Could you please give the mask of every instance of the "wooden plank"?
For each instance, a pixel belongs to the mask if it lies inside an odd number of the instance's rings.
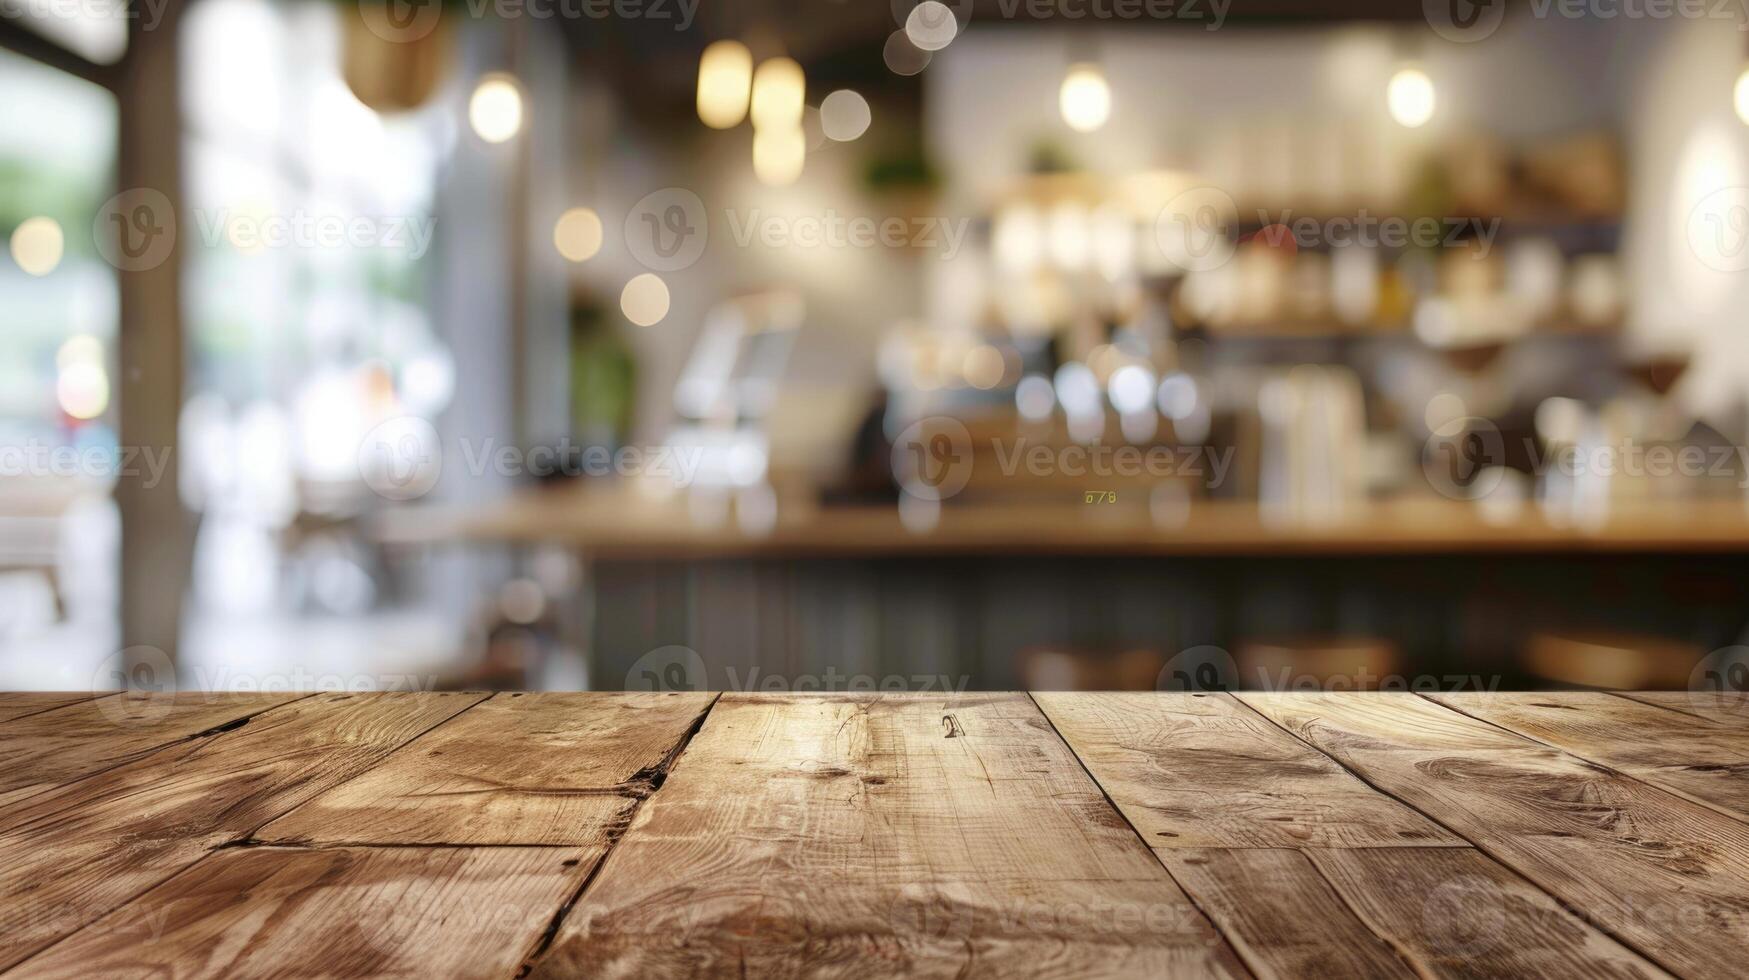
[[[1302,851],[1287,849],[1244,848],[1227,849],[1175,848],[1159,852],[1162,862],[1216,924],[1256,977],[1411,977],[1416,976],[1394,950],[1346,907]]]
[[[135,759],[168,744],[250,716],[301,696],[293,694],[270,695],[190,692],[172,696],[125,694],[70,704],[53,711],[22,717],[7,727],[0,743],[0,807],[97,771]]]
[[[200,858],[209,848],[241,838],[281,813],[372,766],[400,745],[481,699],[479,694],[323,694],[266,711],[239,728],[167,747],[133,762],[35,796],[0,812],[0,970],[90,923]]]
[[[91,700],[102,695],[89,692],[0,692],[0,723],[56,709],[64,706]]]
[[[1660,691],[1656,692],[1620,692],[1616,696],[1696,716],[1719,723],[1735,725],[1749,725],[1749,692]]]
[[[1665,977],[1669,975],[1617,943],[1511,871],[1476,850],[1438,847],[1434,849],[1353,849],[1304,852],[1344,902],[1377,933],[1388,937],[1400,954],[1424,976],[1483,977]]]
[[[1749,819],[1749,713],[1733,726],[1604,693],[1576,692],[1558,694],[1447,694],[1432,696],[1440,703],[1705,804],[1743,820]]]
[[[334,788],[263,828],[257,836],[267,842],[580,845],[604,843],[610,830],[622,826],[637,802],[650,792],[653,773],[680,745],[715,695],[671,692],[630,694],[570,693],[498,695],[430,733],[361,777]]]
[[[401,976],[511,976],[601,854],[598,848],[346,848],[294,849],[251,847],[223,850],[21,965],[20,972],[38,978],[134,977]]]
[[[1178,847],[1327,847],[1465,845],[1463,841],[1397,801],[1369,787],[1326,756],[1298,740],[1227,695],[1175,693],[1038,693],[1033,698],[1132,825],[1155,850]]]
[[[1329,758],[1225,694],[1036,694],[1035,699],[1098,781],[1258,976],[1352,975],[1373,976],[1413,975],[1408,960],[1424,975],[1458,975],[1493,961],[1468,962],[1457,949],[1435,958],[1421,950],[1424,927],[1358,916],[1319,871],[1323,849],[1408,849],[1413,856],[1455,850],[1461,855],[1438,866],[1465,869],[1480,880],[1519,879],[1416,811],[1367,785]],[[1654,972],[1653,967],[1591,929],[1608,954],[1588,958],[1585,943],[1573,951],[1572,965],[1611,968],[1624,961]],[[1419,907],[1426,889],[1393,891],[1388,877],[1350,884],[1371,901],[1400,901]],[[1495,925],[1484,909],[1446,908],[1442,928],[1485,933]],[[1416,839],[1441,846],[1416,847]]]
[[[1100,793],[1028,697],[1014,694],[874,696],[724,695],[658,792],[648,800],[533,970],[537,976],[596,975],[911,976],[990,975],[1081,976],[1245,973],[1232,952]]]
[[[1749,933],[1749,827],[1704,807],[1409,694],[1244,694],[1238,696],[1305,740],[1327,752],[1367,780],[1436,819],[1667,969],[1684,975],[1729,977],[1741,974],[1740,939]]]

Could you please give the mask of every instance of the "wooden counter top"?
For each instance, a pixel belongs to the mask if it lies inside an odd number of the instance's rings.
[[[992,976],[1739,976],[1749,916],[1749,701],[1734,694],[1125,694],[766,695],[660,692],[636,694],[1,695],[0,968],[12,976]]]
[[[1620,507],[1601,521],[1583,524],[1552,520],[1530,503],[1511,515],[1490,517],[1471,504],[1437,498],[1363,504],[1339,520],[1321,523],[1273,519],[1251,502],[1200,502],[1167,520],[1155,520],[1144,500],[1043,506],[947,505],[932,529],[908,530],[893,506],[780,508],[777,523],[764,533],[745,533],[729,518],[710,526],[693,519],[678,501],[652,501],[624,493],[582,492],[567,488],[521,494],[477,507],[417,505],[388,509],[377,516],[372,529],[381,541],[404,545],[468,542],[555,543],[581,548],[598,557],[662,558],[717,557],[866,557],[945,554],[1152,555],[1285,554],[1476,554],[1546,552],[1648,552],[1711,553],[1749,551],[1749,504],[1735,499]]]

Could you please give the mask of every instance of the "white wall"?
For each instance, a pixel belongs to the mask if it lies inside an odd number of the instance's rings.
[[[1706,214],[1695,209],[1717,192],[1749,184],[1749,129],[1733,114],[1731,87],[1745,63],[1745,35],[1718,21],[1678,22],[1660,34],[1632,106],[1630,230],[1627,248],[1634,291],[1628,344],[1645,349],[1693,344],[1694,363],[1679,392],[1689,406],[1735,432],[1749,371],[1749,272],[1725,271],[1708,265],[1689,247],[1690,222],[1705,233]],[[1726,205],[1749,204],[1749,199],[1739,194]]]

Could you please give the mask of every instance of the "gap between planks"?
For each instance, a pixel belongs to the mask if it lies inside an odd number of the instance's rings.
[[[1602,693],[1638,704],[1670,711],[1711,724],[1716,720],[1703,715],[1691,712],[1666,704],[1635,697],[1631,692],[1606,691]]]
[[[0,805],[0,813],[11,807],[26,804],[37,797],[98,777],[174,747],[188,744],[245,727],[255,718],[270,711],[287,707],[325,692],[311,691],[276,704],[267,705],[201,731],[169,738],[142,750],[137,755],[117,757],[110,763],[56,783],[44,785],[34,792],[11,799]],[[115,696],[116,691],[111,694],[55,706],[42,711],[7,719],[5,723],[87,703],[104,697]]]
[[[623,820],[608,831],[605,848],[571,895],[556,911],[545,928],[522,958],[515,977],[520,978],[529,974],[538,960],[549,950],[568,916],[598,877],[614,850],[629,831],[637,815],[647,800],[658,792],[685,749],[701,730],[722,697],[722,692],[717,692],[659,763],[634,775],[634,779],[647,774],[648,792],[635,797]]]
[[[1389,790],[1320,746],[1307,740],[1239,697],[1229,694],[1233,699],[1270,724],[1328,758],[1376,791],[1421,814],[1429,820],[1470,845],[1474,849],[1537,891],[1543,894],[1559,907],[1568,911],[1637,955],[1673,976],[1682,976],[1681,972],[1648,951],[1607,924],[1593,920],[1586,910],[1577,908],[1551,892],[1530,876],[1469,835],[1462,832],[1433,813],[1428,812]],[[1422,698],[1437,708],[1468,718],[1467,714],[1428,698]],[[1499,729],[1519,739],[1525,737],[1508,729]],[[1565,754],[1588,764],[1587,760],[1558,749]]]
[[[686,746],[701,729],[721,697],[720,691],[698,714],[687,729],[658,763],[636,771],[624,782],[622,795],[633,802],[623,821],[610,830],[604,850],[573,893],[562,903],[526,954],[519,961],[518,978],[529,971],[534,961],[549,947],[569,911],[577,904],[600,872],[612,850],[623,837],[644,802],[659,789]],[[254,835],[267,825],[299,808],[294,807],[268,818],[243,836],[211,846],[204,854],[115,906],[117,912],[187,873],[203,866],[216,852],[230,850],[305,852],[341,849],[448,849],[469,850],[476,849],[549,847],[556,850],[575,848],[570,844],[486,844],[359,842],[331,842],[302,843],[260,840]],[[406,739],[373,764],[351,777],[356,780],[421,739],[502,692],[482,692],[484,696]],[[246,726],[253,717],[305,699],[297,698],[156,746],[152,753]],[[78,928],[38,950],[14,966],[19,969],[40,955],[84,932]],[[96,772],[71,780],[68,785],[100,774]],[[306,698],[329,692],[307,692]]]
[[[1108,804],[1130,828],[1144,847],[1162,867],[1214,929],[1235,952],[1246,970],[1256,977],[1270,971],[1260,969],[1261,964],[1253,964],[1247,956],[1250,945],[1222,928],[1219,918],[1203,905],[1196,892],[1179,879],[1168,863],[1116,802],[1068,738],[1064,736],[1049,713],[1038,703],[1034,692],[1028,691],[1028,696],[1055,733],[1100,792]],[[1419,976],[1423,975],[1412,957],[1408,956],[1397,940],[1381,930],[1351,903],[1315,860],[1307,860],[1311,869],[1356,921],[1383,943],[1402,962],[1407,973]],[[1261,714],[1249,705],[1230,695],[1223,695],[1255,714]],[[1304,740],[1287,731],[1289,737],[1303,744]],[[1413,812],[1420,813],[1419,809],[1399,800]],[[1222,848],[1226,850],[1241,850],[1246,848]],[[1499,861],[1489,854],[1489,860]],[[1316,746],[1309,746],[1315,751],[1319,751]],[[1274,722],[1266,718],[1275,728]],[[1439,826],[1445,826],[1435,820]],[[1266,848],[1272,850],[1281,848]]]
[[[1413,692],[1430,703],[1508,734],[1572,757],[1622,779],[1631,781],[1655,792],[1671,795],[1716,813],[1725,818],[1741,823],[1746,822],[1742,815],[1706,799],[1675,788],[1652,782],[1633,773],[1619,768],[1605,761],[1581,754],[1573,749],[1553,743],[1527,732],[1520,731],[1457,706],[1440,701],[1424,693]],[[1620,695],[1615,692],[1601,692],[1638,705],[1669,710],[1681,715],[1710,723],[1711,720],[1674,708]]]
[[[1112,797],[1107,789],[1076,750],[1073,744],[1059,729],[1056,722],[1037,700],[1034,691],[1027,692],[1028,699],[1087,777],[1098,790],[1108,806],[1129,828],[1146,852],[1160,865],[1167,875],[1209,924],[1211,928],[1234,953],[1242,967],[1255,978],[1259,972],[1246,958],[1243,944],[1238,942],[1221,927],[1217,917],[1206,908],[1193,890],[1185,885],[1161,857],[1140,830]]]
[[[17,975],[30,963],[50,950],[80,935],[107,916],[118,912],[193,869],[203,866],[214,853],[237,845],[238,841],[226,841],[208,848],[205,852],[115,904],[107,913],[48,942],[0,971],[6,977]],[[198,739],[209,738],[245,727],[253,718],[297,705],[321,695],[337,693],[332,691],[317,690],[213,727],[201,732],[165,743],[139,757],[69,781],[45,792],[56,792],[78,784],[94,777],[133,765],[174,747],[192,744]],[[411,736],[384,755],[390,755],[427,734],[452,718],[489,699],[493,695],[485,692],[468,692],[485,694],[463,708]],[[290,811],[295,806],[271,817],[255,830]],[[247,840],[253,836],[253,830],[238,840]],[[28,804],[29,800],[20,800],[20,804]]]

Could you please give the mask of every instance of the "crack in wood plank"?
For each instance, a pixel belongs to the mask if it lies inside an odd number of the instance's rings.
[[[566,919],[594,882],[616,846],[624,837],[638,808],[663,785],[669,772],[678,762],[683,752],[700,730],[721,698],[720,693],[713,697],[663,759],[657,764],[638,770],[631,781],[642,780],[649,790],[640,797],[623,819],[608,830],[606,843],[601,854],[565,903],[558,908],[530,951],[524,955],[516,977],[525,977],[533,970],[538,960],[548,951]]]

